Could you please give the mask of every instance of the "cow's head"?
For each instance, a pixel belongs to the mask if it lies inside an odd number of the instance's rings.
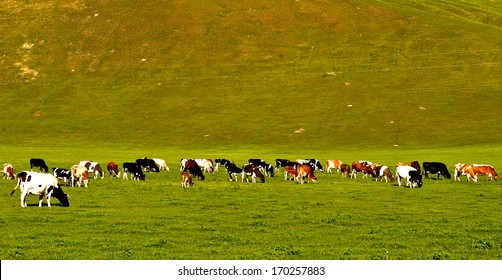
[[[64,207],[69,207],[69,195],[65,194],[60,186],[59,185],[56,187],[54,187],[52,195],[53,197],[57,198]]]
[[[415,188],[416,187],[421,188],[423,183],[422,180],[422,175],[417,171],[409,171],[411,187]]]

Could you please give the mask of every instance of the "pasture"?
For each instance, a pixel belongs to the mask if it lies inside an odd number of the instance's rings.
[[[88,154],[66,147],[57,150],[47,148],[39,150],[49,166],[67,166],[87,156],[103,163],[113,160],[119,162],[134,160],[139,157],[164,157],[172,167],[170,172],[147,173],[145,181],[128,181],[118,178],[92,179],[88,189],[64,187],[65,192],[70,194],[70,208],[62,208],[55,199],[52,208],[37,208],[38,199],[34,196],[28,197],[28,208],[19,207],[19,192],[9,196],[14,181],[1,180],[1,223],[2,235],[0,253],[1,259],[74,259],[78,260],[135,259],[229,259],[233,260],[270,259],[350,259],[355,260],[374,259],[500,259],[502,255],[502,186],[499,180],[485,182],[482,178],[478,183],[440,179],[425,179],[423,189],[398,187],[396,182],[385,183],[361,178],[353,179],[343,178],[338,174],[317,173],[319,182],[301,185],[284,180],[281,172],[262,183],[230,182],[224,168],[207,176],[205,181],[194,180],[195,186],[184,190],[180,186],[179,157],[226,157],[242,165],[248,158],[260,155],[268,162],[273,162],[276,156],[293,159],[312,156],[324,161],[329,158],[339,158],[345,161],[364,159],[390,165],[397,161],[426,160],[442,160],[450,167],[457,161],[490,162],[496,167],[501,165],[500,160],[492,157],[492,152],[500,153],[501,147],[478,147],[455,149],[412,151],[301,151],[277,153],[275,149],[239,149],[185,150],[181,149],[135,150],[118,150],[98,148]],[[22,150],[2,147],[2,154],[11,157],[18,173],[21,167],[30,168]],[[28,149],[29,154],[36,152]]]

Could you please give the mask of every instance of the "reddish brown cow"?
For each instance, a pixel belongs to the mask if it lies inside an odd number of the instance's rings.
[[[114,176],[119,177],[120,175],[120,173],[118,165],[116,162],[109,162],[107,165],[107,169],[110,175],[110,177]]]
[[[181,174],[182,181],[181,184],[182,188],[186,188],[185,189],[190,186],[190,187],[193,186],[193,183],[191,175],[187,171],[183,171]]]
[[[345,174],[345,177],[348,177],[351,172],[351,167],[347,164],[344,163],[340,165],[340,170],[343,178],[344,176]]]
[[[284,166],[284,176],[285,180],[295,180],[297,175],[297,172],[295,167],[293,166]]]
[[[416,169],[418,173],[421,173],[421,167],[418,161],[412,161],[410,165],[412,167]]]
[[[359,161],[357,162],[353,162],[352,165],[352,169],[351,178],[356,178],[357,173],[363,173],[363,177],[367,177],[369,175],[373,176],[371,177],[376,177],[375,172],[376,164],[368,161]]]

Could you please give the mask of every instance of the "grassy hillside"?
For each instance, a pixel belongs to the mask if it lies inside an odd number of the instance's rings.
[[[408,148],[501,143],[500,84],[502,78],[501,23],[502,5],[497,2],[475,1],[200,1],[158,1],[134,2],[122,0],[98,1],[24,1],[8,0],[1,6],[0,37],[2,109],[2,142],[34,145],[112,143],[128,146],[171,146],[256,145],[299,146],[312,148],[367,146],[385,148],[397,145]]]

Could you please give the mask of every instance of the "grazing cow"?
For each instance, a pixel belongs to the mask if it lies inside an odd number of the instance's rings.
[[[468,181],[470,177],[472,177],[474,182],[477,182],[477,175],[486,176],[486,180],[490,179],[494,180],[498,180],[499,178],[493,167],[493,166],[485,164],[471,164],[464,169],[467,174]]]
[[[191,159],[186,158],[182,158],[180,161],[180,171],[183,171],[185,168],[186,162]]]
[[[270,177],[274,177],[274,170],[275,170],[273,166],[270,164],[266,164],[265,167],[264,171],[265,171],[266,176]]]
[[[387,183],[389,178],[392,181],[390,182],[394,181],[394,177],[390,171],[389,167],[387,166],[377,166],[375,170],[376,177],[376,181],[378,181],[379,178],[382,182],[384,180],[381,178],[384,178]]]
[[[56,177],[51,174],[44,174],[33,172],[24,171],[18,174],[18,182],[15,188],[11,192],[11,196],[15,191],[19,185],[21,192],[21,196],[20,200],[22,208],[27,206],[26,199],[27,194],[39,195],[39,207],[42,207],[43,198],[45,197],[47,202],[47,206],[51,207],[50,201],[53,196],[57,198],[60,202],[62,206],[69,207],[69,196],[64,193],[62,189],[59,185]]]
[[[302,164],[310,164],[312,168],[313,172],[317,172],[319,169],[322,173],[324,171],[323,167],[319,160],[315,159],[297,159],[297,161],[295,162]]]
[[[242,181],[243,183],[245,178],[247,182],[249,182],[248,177],[249,176],[251,176],[252,180],[252,183],[256,183],[256,177],[260,178],[261,182],[264,183],[265,181],[265,177],[261,172],[258,167],[253,164],[246,164],[248,165],[244,165],[242,169]]]
[[[62,168],[58,168],[54,167],[53,169],[52,167],[53,175],[58,179],[62,179],[64,182],[66,187],[67,183],[71,180],[71,171],[67,169]]]
[[[275,170],[277,173],[280,169],[280,167],[290,166],[288,165],[292,162],[290,160],[284,159],[276,159],[275,161],[276,163]]]
[[[70,170],[71,170],[71,181],[72,187],[75,186],[75,180],[78,179],[77,183],[80,188],[81,186],[82,181],[84,183],[84,187],[88,187],[89,177],[88,169],[84,166],[78,165],[73,165]]]
[[[211,173],[215,172],[214,171],[213,161],[210,159],[195,159],[195,160],[203,172]]]
[[[128,179],[128,173],[131,173],[131,179],[136,180],[145,180],[145,175],[142,170],[142,168],[138,163],[134,162],[124,162],[123,165],[123,179],[129,180]]]
[[[160,170],[164,170],[169,171],[170,169],[165,160],[158,158],[153,158],[153,160],[159,169]]]
[[[351,168],[348,164],[342,163],[340,166],[340,171],[343,178],[345,174],[345,177],[348,177],[351,172]]]
[[[103,180],[105,176],[105,172],[102,169],[99,163],[97,162],[86,160],[84,161],[80,161],[78,164],[78,165],[86,167],[90,174],[94,174],[94,179],[96,179],[100,176]]]
[[[107,165],[107,171],[109,172],[109,176],[111,177],[116,176],[116,177],[120,177],[120,173],[118,164],[115,162],[109,162]]]
[[[9,180],[16,179],[16,174],[14,172],[13,166],[9,163],[4,163],[3,168],[4,179]]]
[[[332,169],[336,169],[338,174],[340,171],[340,166],[344,163],[340,160],[327,160],[326,163],[326,167],[327,173],[332,173]]]
[[[303,178],[306,177],[307,177],[307,182],[308,184],[310,179],[313,183],[316,183],[317,178],[314,173],[312,166],[310,164],[306,163],[307,164],[302,164],[298,165],[296,170],[297,172],[297,181],[299,184],[303,184],[304,183]]]
[[[227,163],[231,163],[230,162],[228,159],[216,158],[214,162],[215,163],[214,170],[214,171],[218,171],[218,167],[221,165],[221,166],[225,166]]]
[[[297,175],[297,171],[295,166],[290,166],[286,165],[285,167],[284,165],[284,176],[285,180],[296,180]]]
[[[422,186],[422,175],[414,168],[410,166],[397,166],[396,169],[396,176],[398,183],[399,186],[401,186],[401,178],[405,178],[407,183],[406,182],[406,186],[408,186],[411,188],[419,187],[420,189]]]
[[[155,161],[146,157],[145,157],[141,159],[137,159],[136,162],[139,165],[147,172],[160,172],[159,168],[155,162]]]
[[[191,175],[187,171],[183,171],[181,174],[182,181],[181,184],[182,188],[186,189],[186,188],[190,186],[190,187],[193,186],[193,183]]]
[[[40,171],[48,172],[48,167],[43,159],[34,158],[30,159],[30,168],[32,172],[34,167],[39,167],[40,169]]]
[[[454,180],[457,181],[457,178],[459,182],[460,180],[460,176],[465,175],[463,176],[467,176],[467,174],[465,171],[468,165],[464,163],[458,163],[454,165]]]
[[[374,179],[376,176],[374,168],[378,165],[369,161],[358,161],[352,163],[352,169],[351,178],[356,178],[357,173],[363,173],[363,178],[368,177],[366,176],[371,175]]]
[[[423,162],[423,169],[425,177],[426,178],[428,178],[428,173],[434,174],[438,173],[438,180],[441,174],[442,175],[447,179],[451,179],[451,176],[445,164],[440,162]]]
[[[231,180],[232,182],[234,177],[235,179],[236,182],[238,174],[242,174],[242,168],[237,167],[235,164],[230,162],[231,161],[226,161],[224,165],[225,169],[226,168],[229,175],[230,182]]]
[[[412,161],[410,164],[410,166],[414,168],[421,174],[421,170],[420,163],[417,161]]]
[[[188,171],[193,177],[197,177],[201,180],[204,180],[205,178],[202,171],[200,167],[195,160],[189,159],[185,162],[185,165],[183,171]]]

